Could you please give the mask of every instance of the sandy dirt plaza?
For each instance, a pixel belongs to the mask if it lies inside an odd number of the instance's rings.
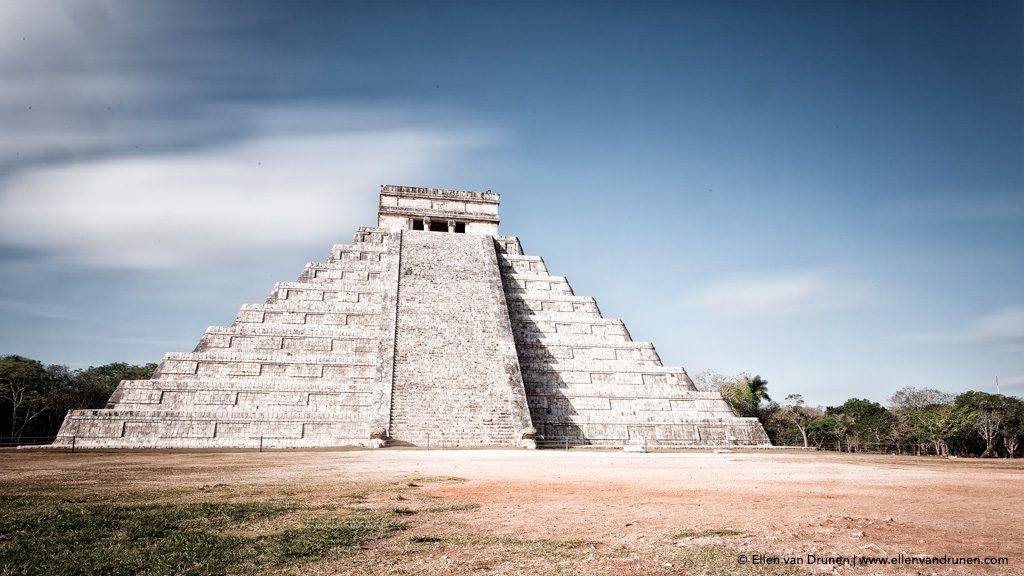
[[[1024,463],[1014,460],[977,460],[779,451],[716,453],[709,451],[646,453],[576,450],[382,450],[158,452],[152,451],[69,452],[13,450],[0,452],[1,495],[46,495],[95,502],[292,502],[308,507],[336,503],[332,513],[343,514],[352,507],[391,510],[403,517],[407,526],[387,538],[364,543],[356,554],[278,570],[296,574],[758,574],[1024,574],[1024,507],[1019,499],[1024,482]],[[911,557],[979,558],[982,564],[912,564]],[[301,520],[287,515],[263,526],[240,526],[241,531],[274,531]],[[887,559],[886,565],[864,565],[867,557]]]

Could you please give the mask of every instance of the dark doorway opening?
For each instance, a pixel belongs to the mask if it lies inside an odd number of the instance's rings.
[[[465,233],[465,226],[466,226],[464,222],[456,222],[454,228],[454,232],[457,233]]]
[[[435,221],[431,221],[429,228],[430,231],[435,232],[447,232],[448,230],[447,222],[441,221],[442,222]]]
[[[414,219],[412,222],[412,229],[415,230],[424,230],[424,224],[423,220],[419,219]]]

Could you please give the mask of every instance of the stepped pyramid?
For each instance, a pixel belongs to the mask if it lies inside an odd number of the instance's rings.
[[[334,246],[327,262],[307,264],[297,281],[277,284],[265,304],[244,304],[231,326],[208,328],[193,352],[167,354],[150,380],[122,381],[105,409],[69,411],[54,445],[87,447],[313,447],[347,445],[488,446],[584,445],[669,447],[769,444],[757,419],[735,417],[719,393],[697,391],[683,368],[663,366],[652,344],[632,340],[622,321],[603,318],[594,299],[575,295],[564,277],[550,275],[541,257],[524,255],[518,237],[498,236],[498,194],[389,185],[381,188],[377,228],[358,228],[352,244]]]

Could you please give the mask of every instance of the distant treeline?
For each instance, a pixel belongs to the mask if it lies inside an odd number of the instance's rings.
[[[808,407],[800,395],[788,395],[782,403],[770,399],[766,379],[744,373],[731,377],[706,371],[694,378],[699,388],[720,391],[738,416],[758,417],[774,445],[808,446],[826,450],[993,457],[1015,457],[1024,452],[1020,442],[1024,435],[1024,400],[1017,397],[974,391],[954,395],[928,388],[905,387],[891,396],[887,406],[865,399],[852,398],[838,406]],[[158,365],[152,363],[140,366],[118,362],[74,371],[63,365],[44,365],[39,361],[14,355],[0,357],[0,444],[56,436],[68,409],[102,409],[121,380],[149,379]]]
[[[710,371],[694,378],[699,388],[720,391],[738,416],[758,417],[774,445],[812,446],[820,449],[855,452],[876,452],[1013,458],[1022,454],[1021,440],[1024,436],[1024,400],[1018,397],[975,391],[954,395],[930,388],[905,387],[889,397],[887,406],[865,399],[852,398],[840,405],[823,408],[806,406],[801,395],[788,395],[782,403],[770,399],[764,378],[743,373],[730,378]]]
[[[72,370],[63,365],[44,365],[40,361],[14,355],[0,357],[0,438],[6,444],[56,436],[68,410],[103,408],[121,379],[149,379],[158,365],[152,363],[141,366],[117,363],[84,369]]]

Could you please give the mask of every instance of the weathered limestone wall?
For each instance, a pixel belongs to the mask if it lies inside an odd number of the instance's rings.
[[[518,445],[524,431],[531,426],[492,236],[406,231],[402,233],[391,428],[392,443],[422,445]]]
[[[498,234],[500,196],[494,193],[387,185],[380,188],[380,197],[378,213],[378,226],[390,230],[412,230],[411,219],[429,220],[443,224],[449,222],[460,222],[466,226],[465,233],[494,235]]]
[[[397,284],[398,236],[379,229],[360,228],[352,245],[335,246],[327,262],[308,264],[297,282],[279,283],[265,303],[244,305],[231,326],[209,328],[192,353],[167,353],[151,380],[122,382],[104,410],[81,410],[68,413],[56,444],[68,444],[73,436],[78,447],[228,447],[251,446],[284,447],[368,444],[374,425],[385,425],[390,412],[390,387],[394,326],[394,288]]]
[[[593,298],[575,296],[565,277],[550,276],[541,257],[523,255],[521,245],[516,237],[496,238],[499,262],[533,424],[547,442],[567,442],[571,445],[620,445],[636,443],[654,447],[702,445],[766,445],[770,442],[756,418],[736,418],[718,393],[698,391],[681,367],[664,367],[652,344],[633,341],[622,322],[603,318]]]

